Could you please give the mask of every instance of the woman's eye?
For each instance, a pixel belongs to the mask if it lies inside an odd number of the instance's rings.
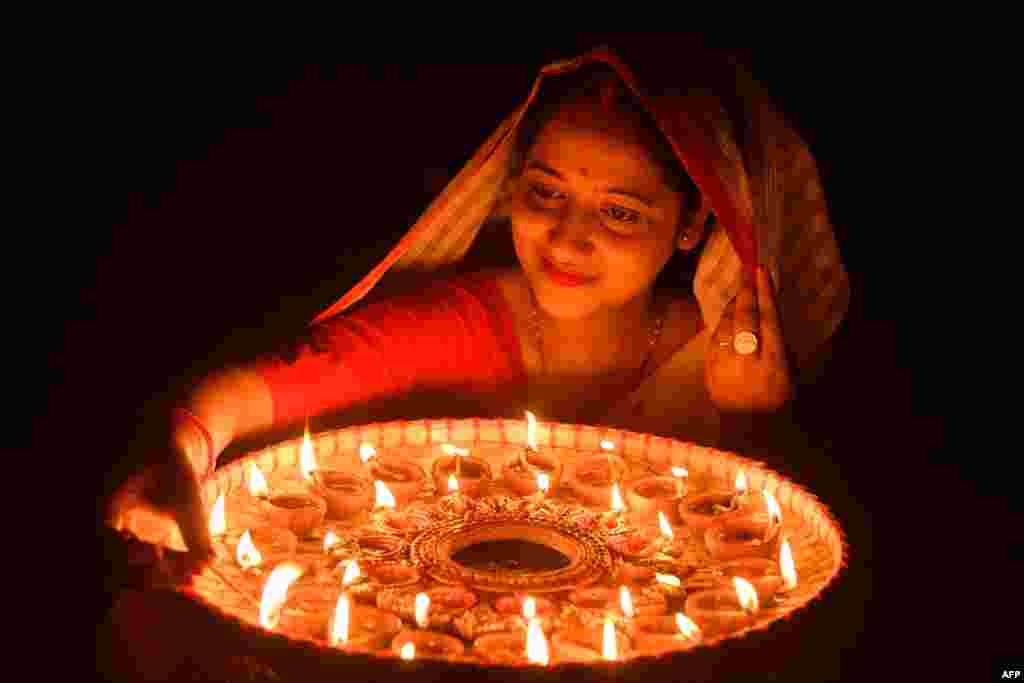
[[[552,188],[544,185],[536,184],[531,184],[529,187],[530,192],[539,199],[546,201],[551,201],[563,198],[563,195]]]
[[[639,222],[641,217],[637,212],[617,206],[609,206],[604,209],[605,214],[610,217],[613,221],[624,224],[634,224]]]

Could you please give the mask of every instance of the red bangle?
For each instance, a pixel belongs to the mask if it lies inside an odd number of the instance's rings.
[[[214,445],[212,436],[207,428],[196,415],[186,408],[179,406],[174,410],[176,424],[183,422],[188,422],[198,429],[204,439],[206,447],[206,455],[207,465],[204,477],[207,478],[212,475],[215,468]]]

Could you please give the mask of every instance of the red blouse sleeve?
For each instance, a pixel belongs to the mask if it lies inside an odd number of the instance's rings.
[[[419,389],[451,388],[474,393],[494,393],[503,383],[519,381],[524,373],[519,345],[509,309],[492,274],[471,274],[433,282],[420,292],[374,303],[354,313],[339,316],[312,328],[310,338],[299,346],[292,362],[274,359],[259,369],[272,394],[274,424],[289,423],[366,401],[401,395]]]

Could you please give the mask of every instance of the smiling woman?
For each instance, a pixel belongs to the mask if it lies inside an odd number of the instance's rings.
[[[721,95],[688,83],[673,88],[641,81],[618,55],[604,48],[545,67],[526,100],[495,131],[380,264],[335,304],[326,309],[284,354],[210,375],[186,398],[187,415],[170,432],[173,474],[146,481],[201,480],[231,442],[273,429],[291,429],[306,419],[382,419],[400,406],[404,418],[468,415],[520,417],[529,408],[546,420],[599,423],[719,446],[732,415],[773,414],[785,406],[793,390],[792,364],[802,364],[827,341],[845,312],[849,287],[823,204],[814,162],[802,141],[773,109],[758,85],[738,70]],[[201,551],[210,545],[195,490],[181,485],[160,496],[138,483],[114,496],[110,517],[115,527],[140,509],[180,526],[187,546]],[[504,267],[479,269],[474,255],[500,242],[513,251]],[[389,286],[399,271],[412,276],[413,289],[392,295]],[[693,276],[676,277],[679,263]]]

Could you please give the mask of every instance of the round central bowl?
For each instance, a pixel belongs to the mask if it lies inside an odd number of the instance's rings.
[[[564,521],[518,513],[493,513],[470,521],[458,519],[431,527],[415,538],[410,545],[411,560],[431,577],[442,583],[459,584],[484,592],[552,592],[571,589],[592,583],[613,574],[615,570],[613,557],[600,535]],[[541,546],[549,552],[537,553],[545,556],[535,568],[511,571],[506,567],[481,567],[468,563],[465,557],[473,554],[473,546],[512,541]]]

